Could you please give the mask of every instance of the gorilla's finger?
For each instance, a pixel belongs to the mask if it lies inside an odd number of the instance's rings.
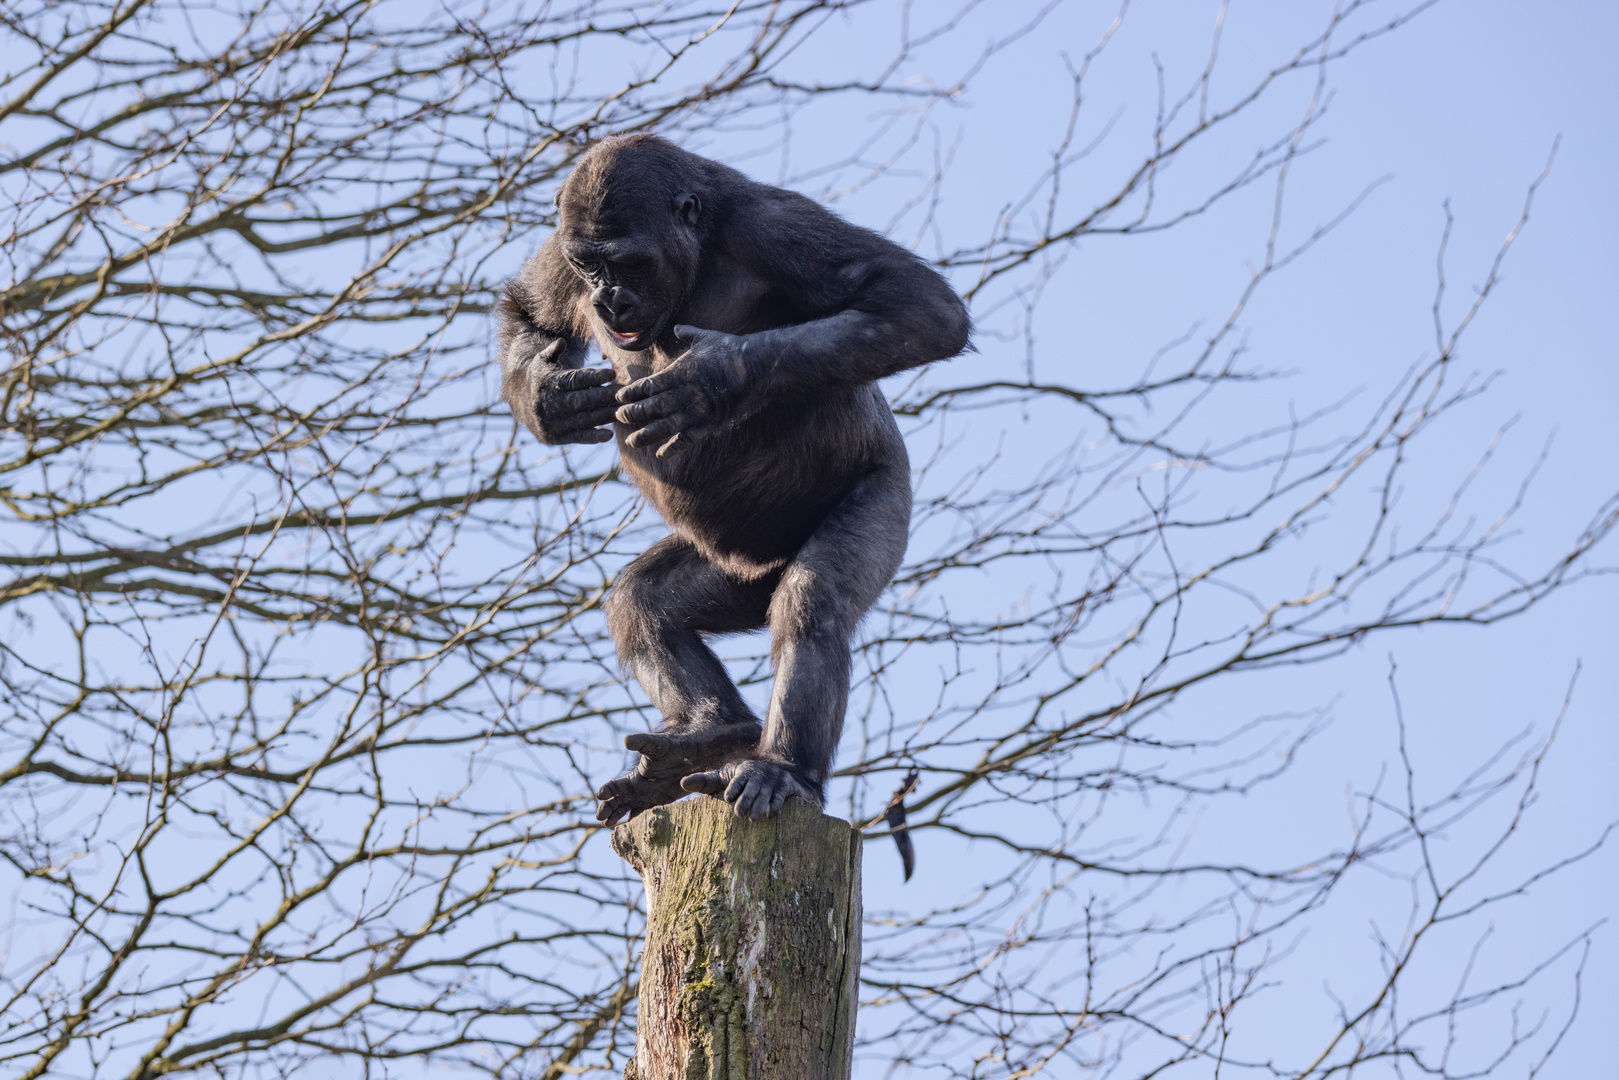
[[[616,389],[612,384],[574,391],[565,391],[565,401],[568,407],[580,410],[616,406]]]
[[[659,447],[655,452],[655,456],[659,459],[666,459],[683,452],[690,447],[693,440],[688,432],[678,431]]]
[[[535,359],[545,362],[552,362],[561,352],[567,342],[563,339],[556,339],[536,353]]]
[[[561,433],[555,438],[557,443],[596,444],[611,440],[614,436],[613,432],[604,428],[595,427],[571,430]]]
[[[711,335],[716,332],[685,324],[673,326],[673,334],[679,340],[693,344],[699,342],[703,337]]]
[[[598,821],[609,826],[616,825],[619,819],[626,813],[628,808],[619,799],[609,799],[601,802],[595,815]]]
[[[610,407],[581,412],[569,420],[579,429],[599,428],[614,421],[616,417],[615,410]]]
[[[637,430],[627,437],[626,444],[638,448],[658,445],[678,434],[680,426],[677,418],[670,417],[656,420]]]
[[[610,382],[616,377],[613,368],[581,368],[561,371],[554,374],[554,384],[557,389],[568,391],[584,390]]]
[[[680,783],[681,788],[686,791],[716,797],[720,797],[725,789],[725,782],[720,772],[716,770],[707,772],[693,774],[683,778]]]
[[[685,380],[686,372],[679,367],[678,361],[662,371],[631,383],[617,390],[617,400],[622,403],[629,403],[650,397],[682,384]]]
[[[641,427],[657,419],[671,415],[681,406],[675,393],[665,393],[649,399],[618,406],[615,417],[621,422],[634,427]]]
[[[588,397],[580,392],[563,395],[563,409],[580,414],[599,414],[616,419],[616,412],[620,408],[610,395],[605,397]]]

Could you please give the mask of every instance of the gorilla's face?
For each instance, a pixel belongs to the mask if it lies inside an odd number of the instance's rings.
[[[610,340],[621,349],[637,352],[648,348],[663,334],[695,278],[700,252],[695,230],[699,209],[696,195],[683,195],[667,205],[614,205],[630,201],[605,196],[570,198],[566,191],[561,210],[562,248],[573,269],[587,285],[593,314]]]

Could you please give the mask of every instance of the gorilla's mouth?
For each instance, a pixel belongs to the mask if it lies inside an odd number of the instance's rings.
[[[654,319],[651,324],[632,331],[622,332],[613,328],[603,320],[601,325],[616,346],[629,351],[638,352],[652,346],[663,325],[662,319]]]
[[[609,317],[611,313],[598,310],[594,321],[617,348],[637,352],[652,346],[664,324],[664,315],[653,315],[649,318],[646,311],[626,312],[623,321],[628,322],[633,320],[641,325],[634,329],[618,329],[613,325],[620,320]]]

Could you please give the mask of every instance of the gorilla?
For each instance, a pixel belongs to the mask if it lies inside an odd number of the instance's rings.
[[[844,718],[851,672],[850,641],[857,624],[896,572],[906,548],[911,502],[907,453],[878,379],[967,350],[971,323],[963,304],[942,277],[907,250],[798,194],[759,183],[653,135],[604,140],[584,154],[558,192],[559,226],[509,284],[500,305],[498,347],[503,397],[523,423],[547,444],[618,442],[622,468],[672,529],[624,570],[604,604],[618,656],[665,718],[662,731],[626,736],[625,746],[641,755],[633,770],[599,789],[597,818],[607,824],[697,792],[726,799],[738,815],[758,819],[776,814],[790,794],[821,803]],[[766,628],[772,630],[773,693],[763,725],[747,706],[704,637]],[[611,367],[585,367],[592,340]]]

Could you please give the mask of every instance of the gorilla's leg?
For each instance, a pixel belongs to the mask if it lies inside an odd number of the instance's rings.
[[[758,754],[685,779],[683,787],[730,800],[738,815],[759,819],[776,814],[788,796],[796,793],[820,804],[844,720],[851,670],[849,643],[859,621],[894,576],[905,552],[911,505],[908,471],[902,461],[865,477],[833,511],[784,570],[769,604],[775,679],[771,704]]]
[[[766,624],[773,576],[756,582],[742,583],[726,577],[684,540],[669,536],[651,547],[627,567],[613,587],[605,606],[620,660],[631,671],[665,720],[665,731],[626,736],[625,747],[642,754],[633,771],[600,787],[597,819],[609,823],[685,796],[679,780],[692,773],[712,769],[753,752],[762,733],[760,724],[701,635],[758,629]]]

